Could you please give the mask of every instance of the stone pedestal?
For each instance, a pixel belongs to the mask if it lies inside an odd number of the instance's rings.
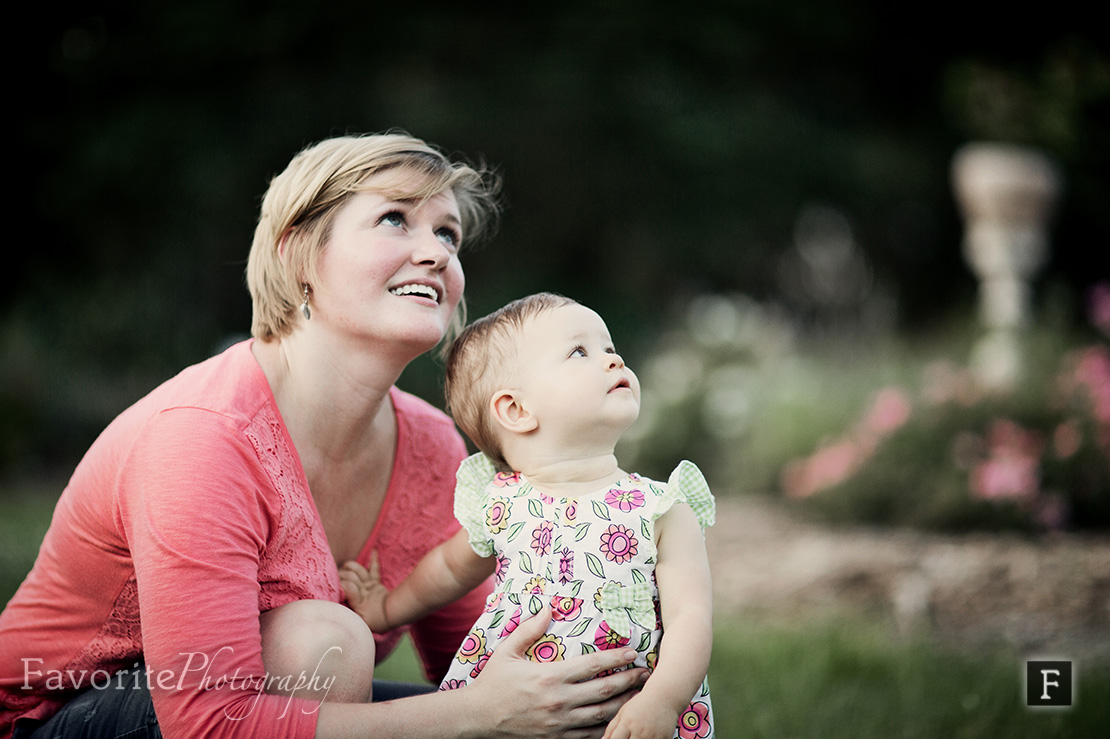
[[[1048,229],[1061,187],[1061,175],[1051,159],[1035,149],[1000,143],[971,143],[956,152],[952,165],[952,185],[965,221],[964,257],[980,283],[979,314],[987,333],[976,350],[974,359],[982,379],[991,386],[1008,386],[1017,381],[1020,370],[1020,332],[1031,320],[1031,281],[1047,260],[1049,250]]]

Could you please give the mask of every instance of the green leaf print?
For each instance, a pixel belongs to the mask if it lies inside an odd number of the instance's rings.
[[[537,595],[532,595],[529,600],[528,607],[530,613],[534,615],[540,612],[543,607],[543,602]]]
[[[647,518],[641,518],[641,531],[643,536],[646,541],[653,541],[654,537],[654,527]]]
[[[646,583],[646,578],[642,572],[638,569],[632,569],[631,573],[633,581],[636,583]]]
[[[597,652],[597,648],[594,644],[590,643],[583,643],[581,646],[581,654],[589,654]]]
[[[580,524],[576,527],[575,540],[576,542],[580,542],[587,535],[591,525],[589,522]]]
[[[611,520],[606,506],[602,502],[594,500],[591,504],[596,515],[600,518],[607,521]]]
[[[599,578],[605,578],[604,569],[600,560],[597,556],[586,551],[585,556],[587,561],[587,565],[590,571]]]
[[[576,637],[584,633],[592,622],[592,618],[585,618],[569,632],[568,637]]]
[[[529,511],[533,517],[543,519],[543,508],[541,502],[531,497],[528,501],[528,505]]]
[[[518,565],[521,571],[528,574],[534,574],[532,566],[532,562],[530,556],[527,552],[521,552],[520,555]]]
[[[525,525],[525,522],[518,522],[509,528],[507,536],[507,539],[509,542],[513,542]]]
[[[500,626],[503,621],[506,614],[506,610],[498,610],[492,620],[491,620],[489,628],[492,630]]]
[[[573,582],[573,584],[570,590],[572,597],[577,597],[580,592],[583,585],[585,581],[577,580]]]
[[[651,639],[651,631],[646,633],[642,634],[637,650],[642,653],[647,651],[649,647]]]

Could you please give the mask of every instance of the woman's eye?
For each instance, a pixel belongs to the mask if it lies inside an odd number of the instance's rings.
[[[379,223],[385,225],[396,227],[401,227],[405,225],[405,218],[403,214],[398,211],[392,211],[385,214],[379,219]]]
[[[438,237],[442,242],[455,249],[459,248],[461,241],[459,233],[453,229],[449,228],[441,228],[437,233]]]

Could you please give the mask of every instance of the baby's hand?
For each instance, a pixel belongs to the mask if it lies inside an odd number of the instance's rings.
[[[339,571],[340,582],[346,594],[350,607],[363,618],[373,632],[381,633],[391,628],[386,617],[385,604],[389,591],[381,582],[379,565],[376,552],[371,554],[370,566],[369,570],[356,561],[351,560],[344,563]]]
[[[645,696],[641,693],[629,700],[618,712],[606,729],[603,739],[669,739],[674,736],[679,715],[661,701]]]

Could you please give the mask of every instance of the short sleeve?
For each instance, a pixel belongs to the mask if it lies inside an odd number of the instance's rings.
[[[693,510],[703,531],[715,523],[715,503],[713,495],[703,474],[695,464],[687,460],[682,460],[669,476],[665,492],[655,514],[656,519],[662,515],[676,503],[685,503]]]
[[[494,553],[493,543],[485,524],[485,509],[488,497],[488,489],[496,474],[497,470],[492,461],[483,453],[476,453],[464,460],[456,473],[456,486],[454,504],[454,514],[467,533],[470,545],[479,556],[488,557]]]

